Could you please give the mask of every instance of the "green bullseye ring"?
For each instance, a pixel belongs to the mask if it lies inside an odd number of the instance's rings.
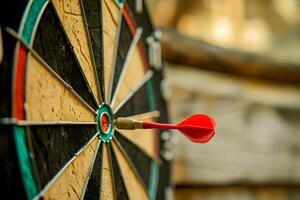
[[[109,142],[112,138],[114,134],[114,126],[113,119],[114,121],[113,113],[109,105],[105,104],[103,104],[98,108],[97,113],[96,120],[97,124],[97,128],[99,133],[99,138],[104,142]]]

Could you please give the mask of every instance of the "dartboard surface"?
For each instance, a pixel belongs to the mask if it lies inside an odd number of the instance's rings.
[[[157,40],[147,13],[145,2],[137,0],[124,1],[104,0],[42,0],[20,1],[11,0],[0,4],[1,48],[0,89],[0,161],[1,195],[11,199],[165,199],[170,187],[169,169],[170,165],[161,155],[163,143],[160,132],[152,129],[144,130],[120,130],[115,127],[113,122],[118,116],[151,121],[158,120],[167,121],[165,101],[161,94],[162,68],[152,66],[153,48],[151,44]]]

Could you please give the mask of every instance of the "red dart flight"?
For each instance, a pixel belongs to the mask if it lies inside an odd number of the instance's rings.
[[[151,122],[145,122],[132,119],[124,118],[117,118],[115,121],[115,126],[119,129],[150,129],[154,128],[163,129],[176,129],[178,130],[189,139],[193,142],[198,143],[205,143],[209,141],[215,134],[215,127],[216,125],[214,120],[210,117],[206,115],[202,114],[195,114],[177,124],[170,124]]]

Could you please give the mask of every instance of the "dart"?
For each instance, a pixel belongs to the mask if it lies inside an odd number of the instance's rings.
[[[114,123],[116,128],[121,129],[131,130],[136,129],[175,129],[179,131],[190,140],[196,143],[205,143],[209,141],[215,134],[215,121],[210,117],[206,115],[202,114],[195,114],[177,124],[171,124],[151,122],[140,121],[138,120],[126,118],[121,117],[116,119]]]

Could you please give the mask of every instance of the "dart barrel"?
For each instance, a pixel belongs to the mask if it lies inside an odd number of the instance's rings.
[[[142,129],[143,127],[143,122],[141,121],[131,119],[127,118],[119,117],[121,118],[117,118],[114,123],[116,128],[120,129],[131,130],[138,129]]]

